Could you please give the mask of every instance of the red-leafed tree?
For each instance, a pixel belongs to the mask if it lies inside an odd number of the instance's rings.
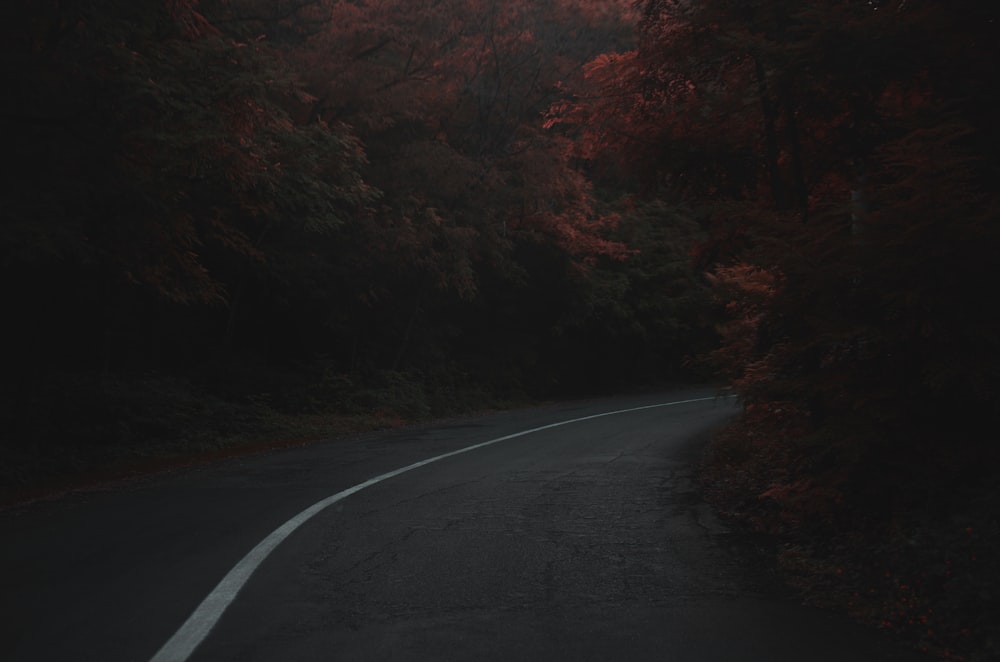
[[[554,107],[549,120],[578,133],[582,156],[617,155],[625,168],[644,176],[644,191],[697,208],[714,237],[701,248],[701,260],[733,318],[721,328],[724,345],[715,355],[748,402],[748,414],[718,457],[717,481],[747,488],[730,508],[773,516],[766,525],[828,532],[839,526],[883,551],[879,563],[913,561],[913,553],[890,553],[905,535],[923,536],[930,547],[948,544],[943,513],[956,512],[983,525],[991,515],[971,501],[994,499],[996,448],[973,430],[995,429],[1000,392],[988,376],[1000,373],[1000,329],[977,293],[995,290],[999,284],[987,254],[997,250],[996,125],[987,115],[998,58],[994,11],[981,2],[682,2],[644,1],[639,43],[633,51],[599,58],[586,67],[591,88],[582,88],[576,100]],[[962,612],[977,634],[977,643],[956,633],[924,637],[927,644],[967,647],[989,657],[988,619]],[[924,575],[924,599],[954,600],[962,588]],[[860,522],[887,533],[871,536],[852,526]],[[975,570],[976,580],[995,585],[985,568]]]
[[[337,323],[343,331],[390,349],[373,363],[396,368],[434,333],[431,316],[436,308],[479,297],[484,277],[522,278],[524,272],[513,253],[521,243],[551,243],[578,264],[625,255],[625,247],[607,238],[615,218],[596,209],[589,184],[575,168],[567,142],[543,130],[541,113],[560,92],[559,82],[575,73],[580,59],[600,50],[609,17],[600,12],[578,13],[569,1],[540,6],[508,2],[412,2],[374,1],[310,3],[296,12],[253,26],[282,36],[286,57],[302,75],[316,100],[301,109],[305,115],[350,124],[364,143],[369,158],[364,177],[384,193],[373,216],[350,230],[349,244],[357,249],[342,255],[342,275],[353,294]],[[354,349],[347,365],[359,364]]]
[[[589,85],[575,99],[552,107],[549,123],[567,125],[579,135],[580,154],[585,157],[616,156],[646,179],[645,190],[698,206],[712,228],[716,241],[704,245],[702,263],[737,261],[737,268],[723,271],[724,281],[738,283],[748,274],[768,273],[780,283],[770,303],[754,316],[759,333],[756,351],[782,358],[786,365],[758,372],[746,385],[761,388],[800,365],[803,380],[822,384],[807,356],[820,357],[825,351],[814,343],[839,343],[828,324],[867,297],[867,279],[883,261],[907,274],[890,288],[901,293],[924,278],[915,265],[901,267],[907,259],[935,243],[926,235],[901,253],[885,228],[900,210],[912,207],[893,182],[897,176],[923,192],[935,191],[942,197],[931,213],[944,218],[967,202],[972,207],[954,218],[955,240],[988,230],[973,220],[990,208],[982,176],[992,169],[969,140],[975,134],[993,145],[995,132],[982,115],[984,81],[991,75],[987,19],[975,2],[955,13],[936,6],[902,5],[891,12],[870,3],[680,2],[644,2],[638,48],[622,54],[600,56],[585,68]],[[903,166],[902,150],[916,159],[920,149],[939,154],[936,176],[916,163]],[[957,258],[976,243],[964,243],[951,256],[959,273],[970,269]],[[816,415],[824,416],[826,397],[817,394],[811,405]],[[932,38],[933,24],[950,24],[949,37]],[[922,39],[928,44],[920,56],[914,54]],[[756,366],[762,355],[744,358]],[[940,319],[956,319],[942,311]]]

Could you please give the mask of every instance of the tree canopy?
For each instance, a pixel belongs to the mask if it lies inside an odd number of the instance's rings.
[[[385,371],[419,375],[441,366],[505,390],[567,383],[558,374],[577,359],[558,354],[559,338],[572,327],[581,335],[581,350],[593,352],[605,320],[580,315],[611,279],[623,279],[625,288],[655,286],[623,264],[637,251],[624,240],[655,219],[625,212],[614,200],[621,193],[593,183],[569,136],[545,127],[544,114],[581,76],[584,61],[631,41],[627,4],[568,0],[537,6],[513,2],[282,1],[90,0],[78,3],[13,2],[5,9],[9,56],[4,63],[8,92],[0,118],[16,170],[5,182],[4,228],[0,242],[19,350],[11,383],[34,383],[50,370],[107,374],[200,373],[210,364],[279,366],[321,360],[330,372],[363,380]],[[669,360],[676,371],[685,350],[664,344],[692,342],[693,337],[658,337],[642,324],[643,352]],[[680,224],[676,252],[683,256],[697,226]],[[453,341],[469,328],[479,335],[453,354]],[[615,383],[628,382],[632,368],[613,369]],[[596,375],[577,382],[584,388],[604,388]],[[676,329],[686,325],[649,320],[651,327]]]
[[[684,201],[698,212],[711,236],[698,244],[696,261],[704,268],[729,316],[713,359],[745,397],[748,412],[717,449],[711,477],[731,510],[745,512],[760,527],[795,533],[821,558],[821,546],[839,545],[838,563],[870,567],[875,552],[880,563],[914,563],[906,583],[921,593],[881,622],[908,631],[927,648],[968,645],[973,630],[985,639],[989,617],[962,611],[969,627],[920,631],[929,602],[962,592],[958,582],[940,576],[903,547],[918,538],[932,550],[969,544],[968,532],[997,524],[986,503],[995,503],[997,451],[981,431],[997,429],[1000,328],[983,296],[999,285],[990,257],[998,245],[997,129],[985,109],[995,106],[993,87],[998,58],[995,10],[979,2],[679,2],[643,1],[637,46],[626,52],[599,56],[585,68],[587,84],[576,97],[554,106],[548,122],[575,129],[580,153],[590,158],[615,158],[659,198]],[[995,587],[995,565],[971,566],[965,579]],[[962,534],[949,517],[977,523]],[[857,538],[851,542],[832,539],[845,530]],[[996,537],[977,541],[989,550]]]

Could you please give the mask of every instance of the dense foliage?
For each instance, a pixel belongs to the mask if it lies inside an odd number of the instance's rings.
[[[635,50],[600,57],[587,66],[587,77],[604,92],[554,107],[550,122],[579,127],[581,152],[594,158],[616,155],[643,176],[645,189],[662,198],[684,201],[706,218],[712,237],[700,245],[699,258],[730,314],[712,358],[745,397],[746,415],[714,446],[706,483],[724,507],[762,529],[784,534],[786,565],[821,596],[840,595],[839,606],[903,632],[926,649],[990,660],[997,654],[998,449],[990,439],[1000,421],[1000,324],[985,300],[1000,284],[991,257],[1000,245],[1000,203],[996,194],[998,134],[991,112],[999,60],[996,10],[982,2],[685,2],[646,0]]]
[[[0,259],[9,343],[2,384],[7,480],[19,480],[31,464],[62,463],[120,446],[138,452],[158,439],[190,436],[198,427],[242,428],[237,419],[258,420],[259,410],[299,413],[379,411],[389,418],[443,413],[521,397],[610,390],[672,378],[711,335],[705,282],[686,269],[688,249],[702,229],[677,207],[630,200],[627,191],[589,176],[568,135],[545,127],[545,111],[581,79],[582,63],[633,38],[624,4],[570,0],[548,3],[370,0],[86,0],[79,2],[16,0],[4,6],[4,93],[0,116],[10,173],[4,178]]]

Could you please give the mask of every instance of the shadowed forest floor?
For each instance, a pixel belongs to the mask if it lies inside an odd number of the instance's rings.
[[[181,379],[147,375],[136,378],[106,377],[95,375],[64,375],[52,378],[47,392],[35,394],[42,399],[31,404],[38,412],[19,416],[20,425],[0,446],[0,504],[13,503],[120,479],[234,456],[406,425],[441,417],[509,407],[526,402],[491,397],[470,387],[459,393],[440,389],[433,391],[401,375],[348,393],[313,387],[298,381],[273,381],[274,394],[259,392],[221,394]]]
[[[880,476],[855,476],[849,486],[825,484],[822,473],[792,483],[782,482],[775,469],[788,464],[781,457],[791,451],[796,440],[755,430],[750,415],[718,435],[706,452],[700,475],[703,494],[721,514],[736,526],[763,536],[783,580],[809,604],[842,612],[867,625],[893,631],[903,641],[940,659],[979,662],[996,659],[1000,651],[1000,535],[996,518],[1000,508],[1000,474],[992,464],[974,472],[948,473],[937,463],[929,466],[912,457],[884,467]]]

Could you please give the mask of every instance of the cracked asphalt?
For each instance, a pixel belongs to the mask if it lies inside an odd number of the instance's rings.
[[[191,660],[593,660],[764,661],[921,660],[885,637],[828,613],[804,607],[785,591],[746,535],[729,530],[697,496],[693,471],[707,437],[737,412],[731,401],[719,399],[608,416],[539,431],[421,467],[369,487],[325,509],[290,536],[262,563]],[[562,420],[712,394],[692,391],[560,404],[316,444],[135,481],[0,513],[0,656],[8,660],[149,660],[229,569],[263,537],[312,503],[384,472],[469,445]]]

